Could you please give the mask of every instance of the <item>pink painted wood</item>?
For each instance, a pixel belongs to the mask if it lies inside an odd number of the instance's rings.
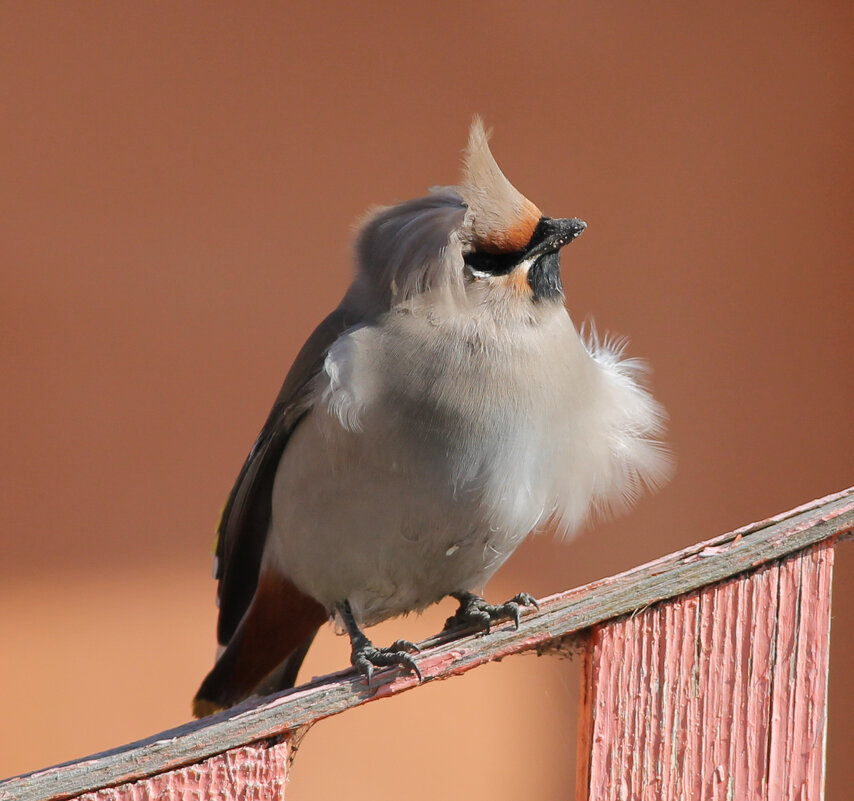
[[[831,586],[833,542],[822,542],[781,561],[768,563],[757,570],[653,606],[639,613],[594,627],[585,657],[580,733],[577,801],[663,801],[693,799],[700,801],[818,801],[823,798]]]
[[[76,796],[74,801],[198,801],[202,799],[215,799],[219,801],[278,801],[284,799],[290,761],[290,739],[275,744],[257,743],[231,750],[192,765],[132,782]]]

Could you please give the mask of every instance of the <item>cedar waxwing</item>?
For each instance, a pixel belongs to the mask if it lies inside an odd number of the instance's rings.
[[[461,185],[433,190],[429,195],[373,212],[360,227],[355,248],[356,276],[340,304],[317,328],[300,351],[223,510],[217,547],[220,655],[195,697],[194,712],[198,717],[232,705],[251,695],[291,687],[317,629],[334,615],[350,634],[353,664],[370,680],[373,666],[398,665],[419,674],[411,642],[376,649],[360,629],[394,616],[423,609],[450,594],[461,602],[449,625],[474,623],[488,630],[491,620],[519,617],[520,607],[537,605],[526,593],[495,607],[475,595],[528,534],[548,526],[568,536],[593,512],[620,509],[667,478],[671,462],[661,441],[664,412],[639,382],[642,364],[622,357],[622,345],[579,335],[565,308],[558,253],[587,227],[580,219],[550,219],[510,184],[493,159],[479,118],[471,126]]]

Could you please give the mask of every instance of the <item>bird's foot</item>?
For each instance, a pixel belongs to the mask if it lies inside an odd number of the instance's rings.
[[[412,655],[420,652],[419,647],[410,641],[400,640],[385,648],[377,648],[358,627],[348,600],[338,604],[338,609],[349,635],[351,643],[351,664],[366,678],[368,686],[371,685],[374,668],[390,667],[396,665],[414,673],[420,682],[423,677]]]
[[[495,605],[489,604],[483,599],[471,593],[450,593],[461,604],[454,615],[446,620],[444,631],[458,627],[475,625],[489,633],[493,622],[503,620],[513,620],[518,630],[522,610],[527,606],[539,610],[539,605],[535,598],[527,593],[520,593],[503,604]]]
[[[358,645],[354,644],[351,653],[351,663],[366,679],[368,686],[371,686],[374,667],[380,667],[399,666],[415,674],[419,681],[423,680],[421,672],[412,655],[421,652],[415,644],[405,640],[398,640],[390,646],[385,648],[378,648],[365,638],[363,642]]]

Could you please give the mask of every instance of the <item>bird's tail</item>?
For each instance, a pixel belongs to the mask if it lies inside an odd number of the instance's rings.
[[[228,708],[254,694],[277,691],[294,686],[300,666],[317,631],[327,618],[326,610],[313,599],[299,592],[289,581],[279,576],[261,576],[253,601],[233,636],[200,687],[193,701],[193,714],[199,718]]]

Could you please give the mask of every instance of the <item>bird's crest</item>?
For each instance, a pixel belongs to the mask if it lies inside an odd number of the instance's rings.
[[[470,227],[473,245],[478,249],[496,253],[520,250],[529,242],[534,230],[542,215],[538,207],[519,192],[504,175],[492,155],[488,142],[490,134],[479,116],[475,116],[471,125],[468,142],[464,154],[464,173],[460,190],[469,208],[467,222]]]

